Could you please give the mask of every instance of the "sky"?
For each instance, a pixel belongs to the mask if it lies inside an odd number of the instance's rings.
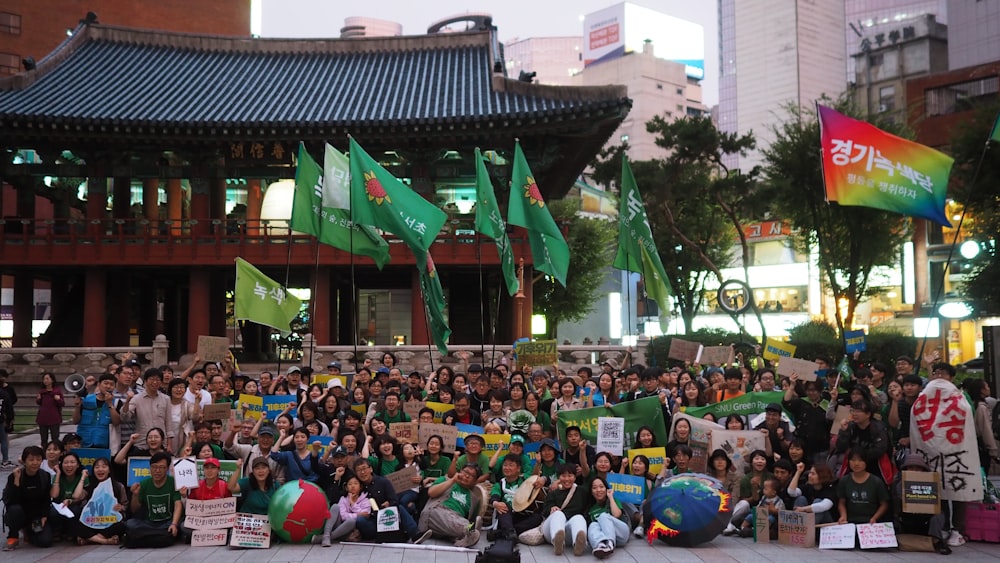
[[[461,0],[433,0],[426,2],[411,0],[371,0],[365,3],[342,0],[253,0],[255,12],[252,31],[264,37],[339,37],[339,31],[347,17],[364,16],[393,21],[402,24],[404,35],[423,35],[431,23],[442,18],[470,12],[486,12],[492,14],[501,42],[507,42],[516,38],[582,35],[582,15],[620,3],[614,0],[506,0],[487,4]],[[702,82],[704,103],[710,106],[718,103],[718,51],[717,6],[716,1],[664,0],[632,0],[636,4],[700,24],[705,28],[705,78]]]

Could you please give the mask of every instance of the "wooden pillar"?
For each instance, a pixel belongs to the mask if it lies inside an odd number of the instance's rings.
[[[192,226],[192,234],[197,235],[205,235],[210,232],[211,222],[210,182],[203,178],[194,178],[190,180],[191,191],[190,210],[190,218],[198,223]]]
[[[150,223],[150,231],[155,232],[160,217],[159,212],[159,178],[147,178],[143,180],[143,206],[144,216]]]
[[[84,327],[82,344],[86,347],[103,347],[107,345],[106,338],[107,323],[106,318],[106,269],[99,267],[92,267],[87,269],[85,276]]]
[[[258,179],[248,179],[247,184],[247,213],[246,220],[247,234],[250,236],[259,236],[260,232],[260,216],[262,201],[261,181]]]
[[[424,302],[420,284],[420,275],[417,269],[413,268],[411,271],[411,326],[412,342],[407,343],[414,345],[426,345],[430,342]]]
[[[328,268],[322,267],[314,269],[311,275],[312,299],[310,306],[312,313],[312,322],[311,331],[317,344],[322,345],[327,345],[331,343],[330,334],[330,312],[331,290]]]
[[[226,192],[227,184],[225,178],[212,178],[210,181],[210,211],[212,220],[219,220],[222,222],[212,230],[217,234],[222,235],[226,233]]]
[[[88,227],[88,231],[93,235],[103,234],[104,230],[103,224],[107,217],[107,190],[108,180],[101,172],[101,168],[97,166],[88,167],[87,190],[87,199],[86,218],[89,220],[99,220],[100,224],[93,224]]]
[[[209,334],[213,336],[229,336],[228,329],[226,309],[227,307],[225,298],[227,287],[233,287],[232,281],[227,282],[227,276],[217,271],[210,273],[209,295],[208,299],[209,305],[209,332],[204,334]]]
[[[32,323],[34,315],[34,279],[30,272],[19,272],[14,275],[13,324],[12,347],[32,347]]]
[[[107,281],[109,293],[113,298],[113,306],[108,309],[106,313],[108,320],[105,345],[114,346],[130,346],[132,301],[131,293],[132,289],[132,278],[129,269],[112,271]]]
[[[337,314],[338,324],[336,344],[343,345],[353,345],[357,336],[357,319],[356,288],[347,281],[342,280],[338,287],[338,310]]]
[[[188,316],[187,345],[187,352],[194,353],[197,349],[199,335],[210,335],[210,290],[211,286],[209,271],[205,268],[192,268],[189,275]]]
[[[175,236],[181,235],[183,231],[181,223],[183,219],[183,195],[181,179],[177,178],[171,178],[166,181],[168,214],[167,217],[172,223],[171,230],[171,234]]]
[[[130,212],[131,200],[131,178],[127,176],[115,176],[113,180],[112,215],[114,219],[133,219]]]

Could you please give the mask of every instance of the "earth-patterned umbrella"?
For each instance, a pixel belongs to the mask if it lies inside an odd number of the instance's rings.
[[[647,540],[650,544],[657,537],[670,545],[689,546],[711,541],[721,532],[729,521],[731,516],[731,496],[725,489],[722,483],[712,477],[695,473],[685,473],[668,478],[660,486],[653,489],[644,518],[647,525]]]

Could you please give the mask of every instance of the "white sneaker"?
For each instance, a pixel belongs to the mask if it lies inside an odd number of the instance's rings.
[[[958,530],[952,530],[949,537],[947,541],[948,545],[954,547],[961,546],[965,544],[966,540]]]
[[[729,536],[736,535],[739,530],[731,523],[726,526],[726,528],[721,532],[725,536]]]
[[[633,533],[636,537],[641,538],[645,537],[645,532],[643,527],[641,526],[637,526],[633,531]]]

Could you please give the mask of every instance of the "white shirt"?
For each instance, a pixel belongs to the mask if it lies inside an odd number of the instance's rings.
[[[200,401],[200,406],[203,407],[207,405],[212,404],[212,398],[210,393],[207,390],[203,389],[199,391]],[[196,400],[194,393],[189,389],[185,393],[184,400],[192,404],[195,404]]]

